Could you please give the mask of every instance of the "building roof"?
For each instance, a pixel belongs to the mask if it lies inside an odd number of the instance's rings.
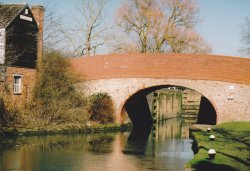
[[[16,17],[26,6],[27,8],[27,4],[0,4],[0,28],[6,28]]]

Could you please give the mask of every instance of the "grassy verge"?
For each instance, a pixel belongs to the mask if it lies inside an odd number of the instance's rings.
[[[203,130],[193,130],[191,135],[196,143],[196,147],[198,147],[198,152],[191,161],[186,164],[185,168],[192,168],[192,170],[196,170],[209,171],[207,170],[220,171],[224,170],[227,171],[250,171],[250,122],[231,122],[229,123],[224,123],[217,126],[213,127],[211,132],[207,132]],[[207,151],[212,148],[216,150],[216,155],[215,160],[209,160]],[[209,137],[212,133],[216,137],[215,141],[210,141]]]

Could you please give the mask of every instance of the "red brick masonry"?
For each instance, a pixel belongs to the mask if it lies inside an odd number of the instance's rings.
[[[68,59],[75,73],[80,75],[82,79],[91,80],[117,78],[155,78],[178,79],[207,80],[223,81],[228,82],[250,85],[250,58],[243,58],[226,56],[208,55],[180,54],[129,54],[125,55],[117,54],[105,55],[90,57],[74,58]]]
[[[32,92],[33,87],[35,83],[36,70],[35,69],[31,69],[14,67],[7,67],[7,84],[10,91],[10,97],[13,103],[17,105],[22,105],[24,106],[30,99]],[[14,81],[13,76],[14,74],[18,74],[22,75],[22,92],[18,95],[14,95],[13,91]]]

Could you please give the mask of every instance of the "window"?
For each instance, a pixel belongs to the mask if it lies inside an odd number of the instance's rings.
[[[16,75],[12,76],[14,77],[14,94],[21,94],[22,90],[21,83],[22,85],[22,75]]]

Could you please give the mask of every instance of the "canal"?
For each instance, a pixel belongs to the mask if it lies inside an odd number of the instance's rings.
[[[0,149],[0,170],[3,171],[135,171],[154,170],[177,171],[182,170],[186,162],[187,162],[194,156],[191,148],[192,142],[189,138],[189,133],[188,129],[191,124],[193,124],[192,120],[184,120],[179,118],[175,118],[159,123],[154,129],[149,132],[145,132],[141,134],[136,132],[96,134],[80,135],[65,135],[20,137],[12,139],[7,139],[1,140]]]

